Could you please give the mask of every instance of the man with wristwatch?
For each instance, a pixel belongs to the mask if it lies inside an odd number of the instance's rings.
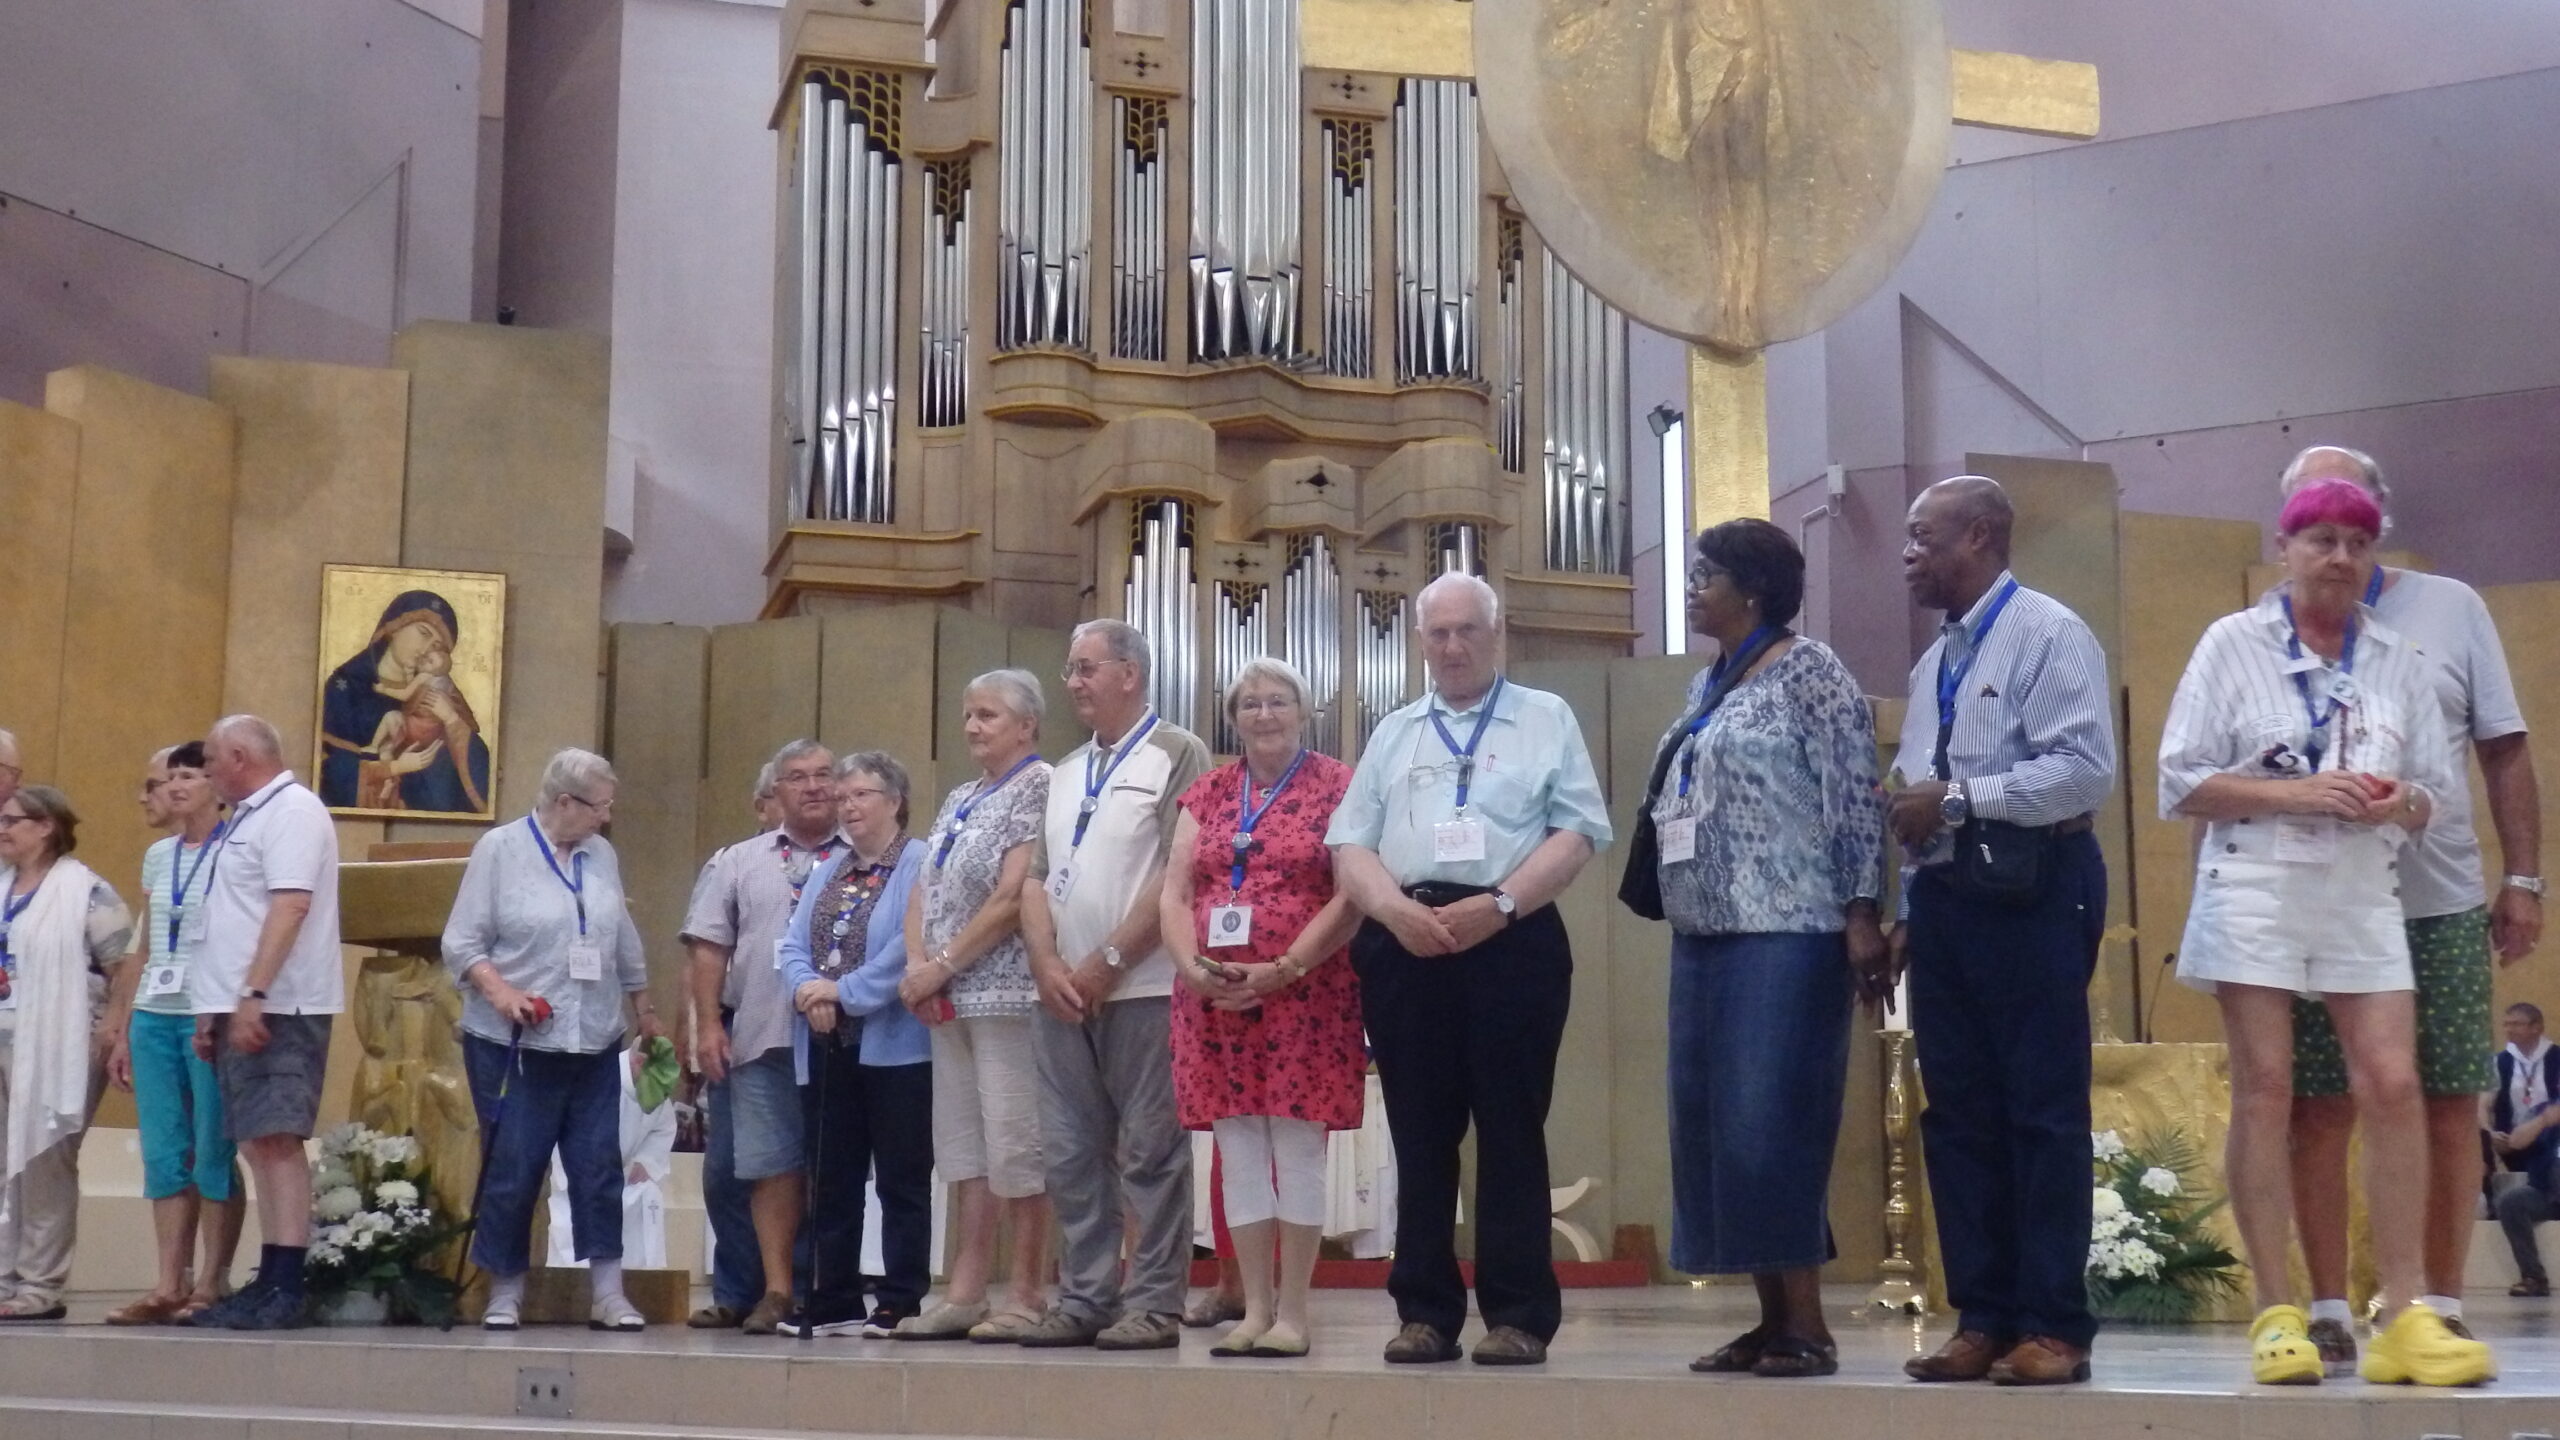
[[[2496,629],[2481,595],[2457,579],[2375,564],[2364,580],[2364,609],[2418,648],[2444,715],[2450,774],[2467,777],[2475,751],[2505,873],[2494,890],[2483,884],[2484,858],[2466,783],[2432,797],[2433,817],[2400,855],[2396,871],[2418,1003],[2417,1061],[2427,1120],[2430,1179],[2425,1229],[2426,1303],[2462,1334],[2462,1284],[2482,1172],[2476,1097],[2492,1087],[2493,965],[2515,964],[2539,943],[2543,908],[2538,795],[2526,728]],[[2309,1334],[2332,1376],[2353,1372],[2357,1353],[2348,1311],[2348,1153],[2354,1113],[2343,1056],[2325,1005],[2298,999],[2294,1009],[2293,1189],[2297,1224],[2314,1297]],[[2332,444],[2299,451],[2279,480],[2283,495],[2320,480],[2348,480],[2366,490],[2384,511],[2384,535],[2390,535],[2391,495],[2372,456]]]
[[[1194,735],[1158,715],[1149,702],[1150,651],[1145,635],[1125,622],[1103,618],[1076,627],[1064,679],[1074,711],[1094,737],[1054,765],[1041,832],[1024,886],[1020,928],[1043,1011],[1032,1018],[1046,1187],[1062,1233],[1059,1296],[1051,1312],[1016,1338],[1024,1346],[1139,1350],[1177,1347],[1188,1278],[1192,1225],[1190,1140],[1180,1122],[1173,1085],[1170,1032],[1174,961],[1158,937],[1161,879],[1184,792],[1208,769],[1208,751]],[[1137,1229],[1125,1276],[1122,1267],[1124,1197]]]
[[[316,1127],[333,1017],[344,1005],[338,902],[338,845],[327,806],[286,769],[276,727],[253,715],[234,715],[217,722],[204,743],[207,774],[233,814],[209,855],[204,928],[189,969],[188,994],[196,1019],[195,1051],[215,1066],[226,1130],[253,1176],[263,1244],[256,1281],[192,1317],[195,1327],[249,1330],[292,1329],[306,1324],[302,1270],[310,1236],[311,1184],[303,1146]]]
[[[1337,886],[1366,917],[1350,946],[1398,1163],[1397,1242],[1388,1286],[1403,1325],[1384,1353],[1390,1364],[1455,1361],[1468,1301],[1454,1244],[1460,1149],[1472,1118],[1477,1133],[1476,1302],[1487,1332],[1473,1350],[1480,1365],[1540,1364],[1561,1320],[1561,1298],[1550,1258],[1551,1197],[1544,1131],[1571,993],[1572,955],[1554,900],[1613,832],[1578,720],[1562,698],[1506,679],[1497,595],[1482,579],[1454,570],[1425,585],[1415,603],[1430,692],[1379,720],[1328,828]]]
[[[1904,849],[1902,918],[1887,938],[1894,975],[1908,962],[1912,1023],[1928,1088],[1925,1154],[1957,1333],[1938,1350],[1905,1364],[1914,1380],[2056,1385],[2086,1379],[2096,1328],[2083,1278],[2092,1217],[2089,1150],[2090,1025],[2085,997],[2105,922],[2107,876],[2090,817],[2114,784],[2116,749],[2104,655],[2089,627],[2056,599],[2019,585],[2007,568],[2014,511],[1996,481],[1967,475],[1931,485],[1910,508],[1903,558],[1907,585],[1920,607],[1944,612],[1946,622],[1911,674],[1912,695],[1898,749],[1887,823]]]

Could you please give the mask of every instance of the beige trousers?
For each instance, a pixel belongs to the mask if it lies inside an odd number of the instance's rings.
[[[74,1251],[79,1200],[78,1154],[85,1131],[58,1142],[36,1158],[16,1177],[0,1185],[0,1301],[19,1296],[48,1303],[61,1299],[67,1287]],[[0,1032],[0,1116],[7,1112],[14,1032]],[[102,1068],[91,1072],[87,1105],[93,1116],[106,1079]],[[5,1160],[6,1128],[0,1126],[0,1160]]]

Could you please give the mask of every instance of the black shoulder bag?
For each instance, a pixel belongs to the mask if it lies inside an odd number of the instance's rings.
[[[1749,673],[1761,656],[1787,632],[1771,629],[1743,648],[1711,683],[1697,707],[1682,718],[1659,749],[1637,816],[1618,893],[1621,903],[1640,918],[1657,921],[1665,919],[1660,883],[1659,841],[1653,814],[1670,768],[1688,732],[1716,710]]]

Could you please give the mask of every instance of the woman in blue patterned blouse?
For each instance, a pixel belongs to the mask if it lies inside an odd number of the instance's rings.
[[[1717,525],[1699,535],[1686,593],[1691,627],[1718,640],[1720,660],[1693,682],[1688,703],[1656,752],[1661,783],[1653,798],[1663,909],[1674,930],[1669,1016],[1675,1268],[1694,1274],[1752,1274],[1762,1305],[1760,1325],[1691,1365],[1693,1370],[1793,1377],[1834,1373],[1837,1353],[1820,1308],[1819,1269],[1831,1252],[1824,1200],[1842,1111],[1853,996],[1883,996],[1886,945],[1879,924],[1884,812],[1870,709],[1856,682],[1832,650],[1786,629],[1802,603],[1804,558],[1782,528],[1747,518]]]

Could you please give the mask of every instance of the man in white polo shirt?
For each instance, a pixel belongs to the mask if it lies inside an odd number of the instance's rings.
[[[1190,1147],[1174,1102],[1169,1031],[1174,962],[1159,940],[1160,881],[1182,795],[1208,767],[1207,750],[1194,735],[1158,717],[1146,699],[1150,657],[1146,637],[1124,621],[1088,621],[1074,631],[1064,678],[1078,719],[1093,727],[1094,739],[1060,761],[1053,772],[1043,830],[1024,889],[1021,928],[1042,1007],[1033,1028],[1047,1186],[1064,1238],[1058,1303],[1018,1339],[1025,1346],[1139,1350],[1177,1347],[1188,1271],[1192,1213]],[[1137,1230],[1124,1276],[1121,1262],[1124,1202]]]
[[[217,722],[205,741],[206,771],[234,813],[208,864],[211,875],[188,985],[197,1020],[196,1053],[215,1064],[226,1128],[253,1174],[264,1244],[258,1276],[250,1286],[193,1317],[198,1327],[255,1330],[296,1329],[305,1323],[302,1270],[309,1239],[311,1190],[303,1143],[315,1131],[333,1016],[343,1009],[336,836],[327,807],[285,769],[276,727],[253,715],[234,715]]]

